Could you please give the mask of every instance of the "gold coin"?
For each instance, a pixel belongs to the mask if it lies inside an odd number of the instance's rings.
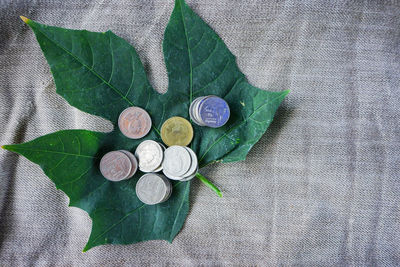
[[[171,117],[162,124],[161,131],[161,137],[164,143],[168,146],[178,145],[179,146],[187,146],[192,141],[193,135],[193,129],[191,123],[187,120],[181,117]]]

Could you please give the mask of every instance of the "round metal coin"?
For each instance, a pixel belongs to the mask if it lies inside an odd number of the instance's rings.
[[[107,179],[111,181],[120,181],[126,179],[130,173],[132,168],[132,164],[130,158],[122,152],[118,151],[109,152],[103,156],[100,162],[100,170],[103,176]]]
[[[199,114],[199,107],[204,101],[207,97],[208,96],[202,96],[204,97],[199,97],[195,99],[192,109],[192,111],[193,121],[200,126],[207,126],[201,120],[201,118]]]
[[[200,125],[201,123],[196,116],[195,117],[197,104],[202,98],[203,100],[203,97],[199,97],[195,99],[194,99],[191,104],[189,108],[189,115],[192,121],[197,124]]]
[[[182,181],[184,181],[182,182],[188,181],[194,178],[195,177],[198,170],[198,168],[195,173],[190,176],[186,177],[182,179],[179,180]]]
[[[129,157],[130,160],[132,165],[130,174],[129,174],[127,178],[131,178],[136,172],[138,167],[138,163],[136,157],[130,152],[126,150],[118,150],[122,152]]]
[[[164,153],[163,170],[164,171],[172,176],[176,177],[180,177],[186,173],[189,169],[191,165],[191,158],[190,154],[184,147],[180,146],[172,146],[167,149],[166,149]]]
[[[193,136],[193,130],[192,126],[189,121],[181,117],[171,117],[162,124],[161,131],[161,137],[164,143],[168,146],[175,146],[173,145],[185,146],[189,144],[192,140]]]
[[[162,147],[157,142],[150,140],[146,140],[142,142],[141,142],[137,148],[135,152],[136,157],[137,156],[139,163],[139,167],[141,171],[146,172],[151,172],[158,168],[162,163],[163,161],[164,155]]]
[[[162,170],[164,175],[168,178],[172,180],[181,180],[182,178],[182,177],[174,175],[168,172],[168,171],[164,169]]]
[[[127,137],[133,139],[139,139],[147,135],[151,128],[152,124],[151,119],[149,115],[144,109],[137,107],[129,107],[122,112],[119,117],[118,122],[119,127],[122,133]]]
[[[142,176],[138,181],[136,185],[136,193],[139,199],[145,204],[152,205],[160,203],[164,201],[168,198],[171,193],[172,187],[170,182],[164,177],[160,175],[150,173]]]
[[[187,147],[184,148],[189,152],[189,153],[191,157],[191,165],[189,169],[182,177],[182,178],[186,178],[191,176],[197,172],[198,168],[198,162],[197,157],[194,151],[191,149]]]
[[[210,96],[203,101],[200,106],[199,109],[200,118],[205,125],[213,128],[217,128],[222,126],[229,120],[230,114],[230,110],[227,102],[223,99],[216,96]]]

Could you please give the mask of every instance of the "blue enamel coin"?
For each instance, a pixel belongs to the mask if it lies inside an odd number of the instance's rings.
[[[214,96],[209,96],[203,100],[199,107],[199,114],[202,121],[205,125],[209,127],[216,128],[223,126],[229,119],[230,115],[230,110],[228,105],[226,101],[220,97]]]

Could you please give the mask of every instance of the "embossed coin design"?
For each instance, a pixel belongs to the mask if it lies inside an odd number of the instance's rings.
[[[122,112],[119,117],[118,122],[119,127],[122,133],[127,137],[133,139],[139,139],[147,135],[151,128],[152,124],[151,118],[147,112],[143,109],[138,107],[129,107]]]
[[[135,155],[137,156],[139,163],[139,167],[141,171],[146,172],[152,172],[158,168],[159,168],[162,163],[164,156],[163,150],[159,143],[156,142],[151,140],[146,140],[142,142],[141,142],[137,148],[136,147]]]
[[[172,146],[176,145],[181,146],[186,146],[192,141],[193,137],[193,130],[192,126],[189,121],[181,117],[171,117],[162,124],[161,131],[161,137],[164,143],[168,146]]]
[[[223,126],[229,119],[230,115],[230,110],[228,105],[226,101],[219,97],[215,96],[211,96],[204,99],[198,108],[201,120],[205,125],[209,127],[216,128]]]
[[[171,146],[165,150],[164,155],[163,167],[163,171],[169,178],[174,177],[178,178],[187,173],[191,166],[191,157],[189,152],[184,147],[180,146]]]
[[[146,204],[150,205],[154,205],[166,201],[169,197],[171,195],[172,189],[171,183],[164,176],[152,173],[150,173],[142,176],[138,181],[136,185],[136,194],[140,201]]]
[[[111,181],[120,181],[126,179],[130,173],[132,168],[132,164],[130,159],[127,155],[120,151],[111,151],[103,156],[100,162],[100,170],[103,176],[107,179]]]

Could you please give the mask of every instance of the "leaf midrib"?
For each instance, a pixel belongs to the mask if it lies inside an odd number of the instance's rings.
[[[36,152],[52,153],[57,154],[61,154],[71,156],[81,157],[90,158],[98,158],[96,157],[87,155],[70,153],[58,151],[47,150],[39,149],[25,148],[17,149],[13,146],[15,145],[5,145],[4,148],[11,151],[20,152],[26,150]]]
[[[189,40],[187,30],[183,12],[184,14],[183,8],[182,1],[180,1],[181,13],[182,20],[184,28],[184,32],[185,34],[187,47],[188,51],[189,65],[190,70],[189,77],[189,89],[190,93],[189,98],[189,107],[192,102],[193,98],[193,71],[192,62],[191,49],[189,44]],[[191,119],[190,117],[190,121],[192,121]]]
[[[128,212],[119,220],[113,224],[104,231],[94,238],[90,244],[90,246],[91,245],[97,240],[101,237],[103,236],[110,231],[115,227],[121,223],[131,215],[138,211],[142,208],[150,205],[144,204]],[[184,196],[186,195],[188,188],[190,188],[190,182],[189,182],[186,187],[183,196],[182,200],[176,216],[174,222],[173,226],[171,228],[171,234],[172,236],[173,229],[175,226],[178,217],[184,202],[185,198]],[[172,186],[174,187],[174,188],[183,182],[181,181]],[[89,243],[88,243],[85,248],[84,251],[86,251],[86,248],[89,244]]]

